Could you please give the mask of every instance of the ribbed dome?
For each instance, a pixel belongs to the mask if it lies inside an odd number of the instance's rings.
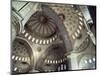
[[[48,17],[43,11],[38,11],[32,15],[29,20],[26,24],[25,26],[26,30],[30,31],[30,33],[33,33],[31,34],[36,35],[42,38],[46,38],[52,36],[54,33],[55,35],[55,33],[57,29],[55,22],[51,19],[53,18]]]

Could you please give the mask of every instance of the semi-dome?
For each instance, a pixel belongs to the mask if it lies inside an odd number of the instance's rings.
[[[66,50],[63,44],[54,44],[50,46],[47,50],[46,55],[47,55],[45,59],[45,63],[55,64],[64,62],[65,60],[66,62],[66,58],[67,59],[65,55],[66,51]]]
[[[13,71],[14,71],[18,73],[21,72],[19,73],[24,73],[29,71],[31,67],[29,66],[32,65],[31,59],[32,51],[31,47],[29,45],[25,40],[18,38],[16,38],[13,43],[12,50],[13,50],[12,53],[12,61],[13,67],[12,65]]]

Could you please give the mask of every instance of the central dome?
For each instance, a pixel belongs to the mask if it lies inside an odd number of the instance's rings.
[[[31,33],[33,35],[37,36],[41,38],[47,38],[53,36],[56,32],[57,29],[55,21],[51,18],[45,14],[46,13],[42,11],[38,11],[36,12],[32,15],[28,21],[25,26],[25,29]]]
[[[40,23],[45,25],[48,21],[48,18],[46,16],[42,15],[41,14],[39,19]]]

